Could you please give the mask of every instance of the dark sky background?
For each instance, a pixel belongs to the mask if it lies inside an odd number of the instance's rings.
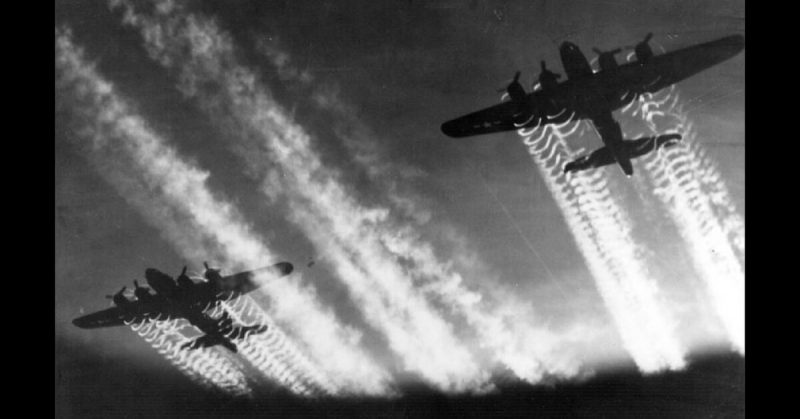
[[[563,74],[557,48],[562,41],[574,41],[591,60],[591,47],[608,48],[631,45],[653,31],[653,45],[668,51],[736,33],[744,34],[744,1],[523,1],[356,1],[239,1],[187,3],[187,11],[211,18],[231,38],[241,62],[260,76],[279,104],[310,134],[315,152],[364,206],[392,208],[394,220],[414,227],[442,260],[450,260],[457,269],[468,265],[473,255],[487,269],[461,272],[474,290],[493,283],[531,305],[541,320],[558,331],[576,323],[595,327],[596,336],[576,345],[576,352],[590,370],[612,364],[630,368],[631,364],[560,210],[515,132],[455,140],[444,136],[438,127],[446,120],[497,103],[497,92],[518,69],[527,89],[539,72],[539,60],[546,60],[550,69]],[[184,264],[200,273],[203,259],[191,260],[96,170],[77,143],[69,109],[57,107],[55,145],[55,225],[56,393],[73,413],[85,409],[87,391],[106,382],[135,392],[143,386],[173,386],[183,394],[195,387],[128,327],[86,331],[70,325],[73,318],[109,306],[103,297],[141,277],[145,268],[154,267],[176,276]],[[56,27],[69,27],[75,44],[146,122],[187,160],[211,173],[206,183],[217,197],[232,203],[260,237],[267,238],[277,258],[291,261],[301,273],[303,283],[312,286],[339,318],[366,334],[365,345],[377,360],[391,359],[331,265],[312,238],[287,219],[290,209],[283,202],[266,202],[259,191],[261,181],[236,154],[226,130],[176,88],[176,77],[148,56],[138,30],[122,24],[122,12],[101,2],[59,1],[55,6]],[[716,165],[740,214],[744,216],[744,57],[743,53],[677,85],[696,130],[698,139]],[[638,200],[632,189],[619,198],[629,204],[642,245],[657,256],[650,270],[673,276],[674,282],[659,282],[676,312],[682,341],[694,354],[713,348],[729,351],[724,331],[706,303],[696,293],[698,278],[685,261],[689,251],[668,221]],[[710,369],[743,379],[738,359]],[[339,112],[319,105],[320,94],[338,98]],[[600,143],[590,134],[579,140],[584,147],[596,147]],[[404,208],[391,198],[407,196],[415,205]],[[116,379],[91,374],[102,369],[115,371]],[[358,149],[374,159],[367,165],[358,161]],[[284,67],[275,66],[276,50],[285,55]],[[618,169],[609,166],[610,177],[617,183]]]

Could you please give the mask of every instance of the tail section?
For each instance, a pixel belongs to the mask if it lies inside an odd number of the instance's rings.
[[[192,350],[200,348],[211,347],[218,345],[221,345],[235,353],[239,352],[237,346],[230,340],[220,335],[210,335],[206,334],[192,341],[186,343],[181,346],[181,350],[187,348]]]
[[[608,147],[603,147],[594,151],[590,155],[583,156],[566,164],[564,168],[565,173],[581,171],[613,164],[616,161],[622,168],[626,175],[630,176],[633,172],[632,164],[630,159],[642,156],[663,147],[670,147],[678,143],[682,137],[678,134],[667,134],[655,137],[645,137],[630,141],[625,141],[621,143],[623,151],[623,159],[616,157]]]
[[[623,172],[627,177],[631,177],[633,174],[633,170],[632,163],[627,152],[622,155],[617,155],[617,161]]]

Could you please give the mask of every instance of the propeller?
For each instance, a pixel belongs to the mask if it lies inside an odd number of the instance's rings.
[[[627,45],[620,47],[613,51],[615,53],[621,52],[621,50],[627,51],[634,50],[638,44],[644,43],[645,44],[649,43],[653,36],[653,32],[647,34],[643,40],[639,43],[632,45]],[[602,52],[597,49],[598,48],[593,48],[593,51],[598,54]]]
[[[610,51],[603,51],[596,47],[593,47],[592,49],[597,55],[601,55],[605,53],[616,54],[621,52],[622,51],[622,47],[620,47]]]
[[[557,79],[561,77],[561,75],[557,73],[551,72],[546,68],[546,62],[545,60],[541,60],[541,72],[543,73],[548,72],[553,75],[554,78]]]
[[[521,71],[517,70],[515,74],[513,80],[506,86],[497,90],[497,93],[500,93],[507,92],[510,86],[514,84],[519,82],[519,78],[521,74]]]
[[[185,264],[184,266],[178,277],[179,278],[188,278],[187,273],[187,267]]]
[[[110,300],[109,305],[110,306],[114,304],[114,301],[113,301],[117,294],[118,295],[122,295],[125,291],[127,287],[125,286],[123,286],[117,293],[116,295],[107,295],[104,297]]]
[[[134,296],[138,299],[139,299],[146,296],[150,296],[148,289],[145,287],[140,286],[137,280],[133,280],[134,286],[135,284]]]

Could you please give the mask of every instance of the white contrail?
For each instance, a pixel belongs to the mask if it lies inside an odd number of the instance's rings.
[[[216,26],[195,15],[150,18],[129,12],[125,20],[141,28],[151,55],[167,66],[180,70],[182,91],[219,107],[209,111],[218,118],[220,108],[230,113],[224,124],[246,131],[245,138],[261,137],[266,144],[247,144],[245,155],[255,168],[263,172],[271,162],[279,165],[281,178],[271,178],[270,192],[279,191],[288,194],[289,216],[319,248],[349,289],[368,321],[387,336],[391,348],[405,360],[407,368],[443,389],[459,390],[481,388],[487,377],[453,336],[449,326],[423,297],[435,297],[470,326],[493,357],[525,380],[536,382],[545,374],[568,376],[576,374],[579,363],[562,348],[567,341],[577,339],[577,332],[562,336],[514,317],[519,309],[491,308],[494,303],[464,286],[461,276],[436,258],[432,249],[412,229],[395,225],[389,208],[364,208],[341,184],[337,177],[323,166],[303,129],[292,122],[247,69],[237,63],[231,54],[234,48]],[[209,93],[196,89],[199,81],[214,82],[224,87]],[[165,39],[164,33],[183,39]]]
[[[675,324],[669,311],[664,308],[659,298],[657,283],[649,276],[639,251],[633,241],[629,218],[609,190],[604,170],[597,170],[564,174],[563,165],[576,156],[567,143],[568,138],[577,132],[582,122],[570,121],[563,124],[540,126],[530,130],[520,130],[523,141],[560,208],[601,294],[622,339],[623,344],[641,371],[653,372],[665,369],[678,369],[683,367],[685,350],[679,343],[675,335]]]
[[[266,174],[276,165],[282,175],[275,184],[286,197],[290,219],[308,236],[347,287],[366,321],[385,336],[389,346],[402,360],[404,368],[417,374],[431,384],[443,390],[461,391],[482,389],[489,377],[476,362],[469,350],[459,341],[452,328],[414,287],[412,281],[382,241],[378,232],[386,216],[385,210],[366,208],[355,199],[340,182],[337,174],[326,168],[312,148],[310,139],[303,129],[291,122],[251,71],[237,63],[229,37],[211,22],[198,16],[180,13],[173,3],[160,3],[154,18],[135,14],[129,4],[126,10],[125,21],[140,28],[150,54],[167,67],[179,70],[182,92],[199,99],[202,106],[218,121],[242,131],[242,136],[253,141],[235,145],[255,171]],[[214,83],[212,91],[204,90],[201,81]]]
[[[211,389],[219,389],[229,394],[237,396],[252,396],[252,391],[240,367],[211,349],[206,348],[193,350],[187,348],[181,349],[182,345],[190,340],[181,333],[180,329],[189,325],[186,321],[179,319],[173,319],[164,321],[148,321],[129,324],[131,329],[135,332],[191,379]]]
[[[303,395],[334,395],[340,392],[338,386],[331,382],[314,367],[309,359],[303,355],[280,329],[270,327],[264,334],[251,334],[243,341],[237,343],[243,356],[249,361],[260,371],[271,377],[276,377],[280,383],[294,392]],[[218,308],[227,312],[236,323],[244,325],[268,325],[276,323],[248,296],[239,296],[233,300],[222,302]],[[313,377],[306,374],[318,374]],[[220,313],[211,313],[215,316]]]
[[[695,268],[705,284],[712,303],[735,349],[744,354],[744,224],[713,161],[706,154],[696,137],[696,132],[674,86],[655,95],[642,95],[640,99],[624,110],[641,118],[653,134],[676,132],[683,136],[683,141],[677,145],[659,151],[645,158],[643,168],[649,184],[643,187],[651,189],[674,221],[681,235],[688,245]]]
[[[236,269],[252,268],[274,258],[268,248],[252,234],[231,205],[214,197],[206,186],[207,173],[185,162],[134,113],[114,91],[113,86],[101,78],[72,43],[68,35],[57,34],[57,66],[60,71],[59,85],[74,102],[71,111],[80,121],[76,131],[80,137],[87,139],[89,143],[79,143],[106,178],[153,223],[187,256],[196,257],[209,252]],[[352,391],[379,394],[387,392],[387,374],[359,349],[351,330],[339,323],[331,311],[322,307],[312,288],[299,286],[297,275],[270,279],[262,286],[271,298],[271,317],[298,334],[310,351],[317,355],[317,361],[342,362],[336,367],[352,367],[349,385]],[[325,375],[320,370],[307,374],[311,377]]]
[[[323,87],[312,93],[315,104],[321,109],[329,112],[335,117],[333,129],[358,164],[363,167],[370,179],[379,185],[384,195],[397,211],[415,223],[403,224],[386,222],[378,232],[384,245],[395,255],[405,261],[404,267],[425,294],[449,309],[451,314],[464,320],[478,336],[478,344],[489,352],[494,360],[514,372],[518,377],[533,383],[539,382],[545,373],[552,376],[569,377],[576,375],[581,365],[574,353],[564,349],[576,341],[590,341],[595,333],[589,332],[586,327],[575,327],[556,333],[543,326],[530,306],[520,302],[518,297],[501,283],[482,277],[479,283],[480,292],[469,289],[460,272],[436,256],[434,246],[422,238],[419,229],[425,229],[431,215],[421,202],[423,198],[404,187],[397,179],[409,181],[422,176],[419,170],[383,159],[375,140],[376,134],[360,121],[355,111],[338,97],[337,90]],[[291,57],[271,43],[259,42],[259,48],[276,68],[281,79],[309,83],[314,77],[306,71],[300,71],[291,64]],[[514,227],[520,230],[503,205],[489,189],[489,192],[507,214]],[[523,235],[523,240],[538,258],[538,253]],[[464,247],[457,243],[447,242],[449,246]],[[552,280],[558,281],[546,265]]]

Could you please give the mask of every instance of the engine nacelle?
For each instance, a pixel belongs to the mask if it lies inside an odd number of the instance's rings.
[[[635,54],[638,62],[645,62],[654,56],[653,51],[649,45],[649,41],[652,37],[652,33],[648,33],[644,40],[635,46]]]
[[[505,89],[512,102],[519,103],[525,103],[527,94],[519,81],[519,79],[521,72],[517,71],[511,83]]]
[[[178,289],[177,285],[171,276],[152,268],[150,268],[145,271],[145,278],[149,286],[159,294],[169,297],[174,296]]]
[[[618,67],[618,64],[615,58],[616,54],[621,52],[621,47],[613,50],[604,52],[594,47],[594,50],[598,55],[599,66],[601,70],[610,70]]]
[[[518,82],[512,82],[507,88],[507,92],[512,101],[518,103],[523,103],[526,99],[526,93],[522,85]]]

